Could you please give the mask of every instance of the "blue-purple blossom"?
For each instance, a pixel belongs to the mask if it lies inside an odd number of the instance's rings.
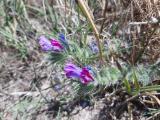
[[[61,90],[62,86],[59,84],[55,84],[53,87],[55,91],[59,92]]]
[[[91,66],[87,65],[86,67],[89,72],[94,76],[96,76],[96,72],[93,70]]]
[[[64,70],[66,74],[67,77],[70,78],[79,78],[81,82],[81,83],[86,84],[87,84],[95,79],[93,79],[93,78],[86,67],[82,68],[79,67],[71,63],[67,63],[69,64],[66,64]]]
[[[89,45],[90,48],[93,53],[93,54],[97,54],[99,51],[96,41],[91,41],[91,43]]]
[[[63,45],[64,47],[68,49],[69,47],[68,42],[64,34],[60,33],[59,36],[59,40]]]

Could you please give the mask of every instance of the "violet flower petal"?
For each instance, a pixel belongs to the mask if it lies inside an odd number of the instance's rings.
[[[87,69],[87,68],[84,67],[82,70],[81,75],[80,74],[81,81],[83,84],[87,84],[95,79],[93,79],[93,78]]]
[[[52,38],[51,41],[51,45],[53,46],[53,50],[56,51],[62,51],[63,50],[63,46],[61,45],[59,41]]]
[[[41,37],[40,35],[39,42],[40,45],[42,50],[46,51],[50,51],[53,50],[53,47],[51,43],[46,37],[42,35]]]
[[[70,63],[66,65],[64,69],[65,72],[67,77],[70,78],[80,78],[81,70],[82,72],[81,68],[80,68],[73,64]]]

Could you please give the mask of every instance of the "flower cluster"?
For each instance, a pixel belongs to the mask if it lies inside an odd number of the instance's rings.
[[[91,41],[89,44],[89,46],[90,50],[94,53],[92,54],[97,54],[99,51],[96,41]]]
[[[44,36],[40,36],[39,40],[39,44],[40,44],[42,50],[47,51],[55,52],[59,52],[63,50],[63,47],[61,43],[57,40],[53,38],[49,40],[50,39],[48,39]]]
[[[86,84],[87,84],[92,81],[94,80],[89,71],[86,67],[81,68],[71,63],[70,63],[66,64],[66,65],[64,69],[67,77],[70,78],[79,78],[81,82],[81,83]]]
[[[69,78],[76,79],[80,79],[80,81],[81,83],[86,85],[87,84],[94,80],[90,72],[90,68],[89,70],[88,67],[85,67],[81,68],[71,63],[67,63],[64,68],[65,73],[68,79]],[[52,52],[64,52],[62,51],[66,48],[67,50],[69,47],[67,40],[66,40],[64,35],[62,34],[59,35],[59,40],[53,39],[55,38],[48,39],[44,36],[40,36],[39,39],[39,44],[41,48],[43,51]]]
[[[99,49],[96,41],[94,39],[90,42],[89,43],[88,45],[93,54],[98,54],[99,53]],[[102,47],[104,51],[108,51],[109,49],[109,47],[108,40],[104,40],[103,43],[103,47]],[[110,41],[110,40],[109,39],[109,41]]]

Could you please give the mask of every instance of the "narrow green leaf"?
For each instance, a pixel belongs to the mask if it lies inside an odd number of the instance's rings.
[[[131,93],[131,87],[129,82],[125,77],[124,82],[124,86],[125,86],[128,93]]]
[[[140,87],[136,74],[134,70],[133,75],[133,82],[135,86],[137,92],[139,92],[140,88]]]

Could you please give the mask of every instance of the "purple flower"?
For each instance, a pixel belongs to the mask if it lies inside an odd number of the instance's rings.
[[[53,47],[50,41],[44,36],[39,36],[41,37],[37,40],[39,40],[39,44],[40,44],[42,50],[47,51],[52,51],[53,49]]]
[[[71,63],[70,63],[66,64],[66,65],[64,69],[65,72],[67,77],[70,78],[79,78],[81,82],[81,83],[86,84],[87,84],[92,81],[94,80],[90,73],[89,73],[88,69],[84,67],[84,68],[77,67],[77,66]]]
[[[59,41],[52,38],[53,39],[49,40],[44,36],[42,36],[44,35],[40,36],[39,40],[39,44],[40,44],[42,50],[46,51],[59,52],[63,50],[63,46],[61,45]]]
[[[82,72],[81,68],[80,68],[75,65],[71,63],[69,63],[65,66],[64,70],[65,72],[67,77],[70,78],[79,78],[81,74],[81,70]]]

